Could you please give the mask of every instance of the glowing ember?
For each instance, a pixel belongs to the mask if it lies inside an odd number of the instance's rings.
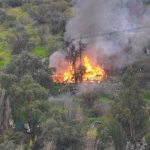
[[[82,59],[82,66],[79,62],[78,65],[76,67],[76,73],[75,71],[75,67],[74,69],[72,64],[69,64],[69,66],[68,70],[61,74],[57,74],[56,72],[56,74],[52,76],[53,81],[56,83],[67,83],[84,82],[101,82],[106,76],[106,74],[103,68],[97,65],[92,64],[92,63],[89,58],[88,56],[84,56]]]

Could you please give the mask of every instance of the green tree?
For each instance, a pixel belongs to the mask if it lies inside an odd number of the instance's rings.
[[[150,69],[149,64],[150,66],[150,61],[149,56],[142,56],[144,57],[140,57],[142,58],[134,63],[134,68],[136,68],[136,72],[138,79],[140,83],[140,86],[145,89],[149,87],[150,79]]]
[[[0,75],[0,129],[3,130],[8,129],[10,126],[9,121],[12,119],[11,114],[10,98],[10,91],[12,84],[16,84],[17,80],[17,77],[14,75],[10,74],[6,74],[1,72]]]
[[[9,41],[10,47],[11,47],[13,51],[12,50],[13,54],[19,54],[23,52],[24,51],[29,51],[30,47],[29,42],[29,36],[26,32],[22,32],[20,33],[14,33],[13,36],[10,37]]]
[[[31,54],[26,52],[23,52],[23,53],[15,57],[9,64],[6,68],[5,71],[7,74],[12,74],[16,76],[20,79],[25,75],[29,74],[30,75],[32,76],[34,80],[35,80],[41,85],[46,88],[51,88],[52,82],[50,76],[50,71],[48,69],[48,62],[43,62],[38,58]]]
[[[15,57],[9,64],[6,69],[6,72],[9,74],[13,74],[20,78],[25,75],[28,74],[32,75],[38,72],[39,69],[42,68],[42,64],[40,60],[38,58],[31,54],[26,52],[22,53],[22,54]]]
[[[150,149],[150,120],[147,121],[147,125],[148,127],[147,132],[145,136],[145,140],[147,145],[147,149]]]
[[[12,7],[17,7],[22,5],[23,4],[23,0],[5,0],[5,4],[6,4]]]
[[[12,142],[14,141],[5,141],[5,142],[0,144],[0,149],[3,150],[11,150],[9,149],[14,150],[16,149],[16,145]]]
[[[98,149],[102,150],[106,148],[110,143],[114,144],[111,146],[114,146],[116,150],[124,150],[125,148],[125,137],[123,131],[123,130],[120,124],[116,119],[110,118],[109,117],[107,118],[102,119],[99,125],[98,124],[97,137],[98,145]]]
[[[34,141],[35,136],[38,135],[40,130],[39,129],[40,124],[46,120],[49,115],[49,111],[50,107],[49,106],[49,102],[47,101],[48,97],[48,90],[43,87],[34,80],[33,80],[32,76],[28,75],[24,75],[19,82],[11,86],[10,93],[9,93],[11,101],[12,110],[12,114],[14,121],[16,125],[16,129],[19,130],[23,131],[23,124],[27,123],[29,126],[29,128],[30,130],[26,132],[30,132],[31,139]]]
[[[116,119],[120,122],[125,133],[127,140],[134,144],[143,138],[145,134],[146,128],[146,122],[147,118],[146,105],[145,101],[143,100],[143,96],[139,85],[136,76],[134,68],[131,66],[130,66],[125,73],[122,79],[122,87],[119,94],[118,99],[114,104],[113,109],[113,114]]]
[[[35,5],[34,7],[28,8],[27,9],[27,10],[34,19],[38,21],[39,24],[48,24],[49,26],[49,28],[52,34],[62,33],[66,30],[65,29],[66,22],[69,16],[70,12],[68,11],[70,7],[70,4],[67,2],[63,0],[59,1],[48,1],[44,3],[44,2],[40,3],[39,1],[40,5]]]
[[[0,23],[3,24],[5,22],[13,21],[14,19],[14,17],[9,15],[2,9],[0,9]]]
[[[110,133],[114,146],[116,150],[124,150],[125,148],[126,141],[125,138],[123,130],[121,124],[115,119],[111,119],[109,122],[108,126],[109,128]]]
[[[12,85],[11,88],[10,96],[11,96],[12,111],[13,115],[15,121],[20,121],[18,120],[25,121],[27,117],[28,119],[30,115],[34,117],[34,115],[32,115],[33,114],[31,110],[31,113],[29,116],[27,112],[30,112],[30,111],[26,111],[26,110],[28,107],[31,108],[30,105],[34,106],[32,105],[35,103],[36,105],[36,102],[34,101],[41,100],[47,100],[48,98],[48,90],[44,88],[39,84],[35,81],[34,81],[32,77],[28,75],[27,75],[23,77],[22,78],[19,83],[15,84],[17,85]],[[26,116],[27,114],[28,116]]]
[[[42,129],[42,131],[41,136],[40,136],[35,144],[33,149],[38,150],[39,150],[44,146],[44,142],[51,142],[51,141],[56,145],[56,149],[59,150],[81,150],[82,148],[81,144],[82,142],[81,136],[82,137],[81,133],[81,129],[77,122],[69,122],[71,123],[64,122],[61,120],[57,121],[53,119],[49,119],[43,124]]]
[[[0,73],[0,84],[3,90],[4,89],[5,89],[9,91],[10,87],[18,81],[17,76],[16,76],[12,74],[8,74],[1,72]]]

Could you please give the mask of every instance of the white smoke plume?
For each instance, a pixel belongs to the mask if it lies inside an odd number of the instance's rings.
[[[57,73],[60,74],[64,72],[64,70],[67,70],[68,68],[68,64],[66,60],[65,59],[65,53],[63,52],[57,51],[51,55],[49,61],[49,68],[56,68],[57,69]]]

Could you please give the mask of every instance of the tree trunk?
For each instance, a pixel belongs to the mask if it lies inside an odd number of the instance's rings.
[[[7,95],[5,90],[4,89],[0,89],[0,130],[2,131],[9,128],[9,123],[11,120],[11,109],[9,97]]]

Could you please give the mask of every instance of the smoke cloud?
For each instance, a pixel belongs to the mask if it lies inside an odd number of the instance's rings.
[[[88,44],[88,52],[94,54],[99,64],[101,59],[105,60],[107,64],[117,67],[121,67],[127,64],[136,60],[141,54],[143,52],[142,49],[147,46],[150,39],[150,6],[145,4],[143,0],[78,0],[73,2],[75,3],[74,9],[76,13],[74,17],[69,21],[66,27],[66,31],[65,38],[68,39],[74,39],[78,40],[82,37]]]
[[[65,58],[65,53],[61,51],[57,51],[51,55],[49,61],[49,68],[56,68],[57,69],[57,73],[60,74],[64,72],[64,71],[68,69],[68,63]]]

